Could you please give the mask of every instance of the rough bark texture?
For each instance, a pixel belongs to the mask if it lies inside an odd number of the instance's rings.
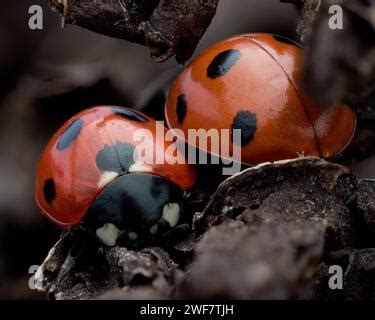
[[[197,204],[190,206],[192,227],[183,234],[176,232],[177,236],[170,237],[158,247],[133,250],[118,247],[101,249],[83,234],[68,235],[58,242],[37,273],[36,278],[39,289],[47,291],[52,299],[80,299],[85,298],[108,299],[194,298],[198,299],[221,298],[248,299],[289,299],[293,298],[346,299],[375,298],[374,276],[375,268],[374,239],[375,231],[374,198],[375,182],[371,180],[361,181],[355,178],[347,168],[315,158],[306,158],[261,165],[248,169],[224,181],[212,196],[202,213],[192,214],[207,200],[201,196],[203,183],[199,182],[190,202]],[[329,290],[328,283],[330,276],[329,267],[333,265],[341,265],[344,273],[345,290]]]
[[[148,46],[155,61],[161,62],[175,55],[178,62],[183,62],[190,58],[197,44],[209,25],[216,12],[218,0],[101,0],[97,1],[85,0],[51,0],[51,6],[61,14],[65,24],[73,24],[113,37],[124,39]]]
[[[374,88],[375,78],[375,4],[373,0],[368,1],[336,0],[281,0],[295,4],[301,15],[301,20],[297,30],[307,50],[306,72],[305,81],[308,89],[318,102],[327,105],[343,101],[353,103],[365,97]],[[333,14],[328,12],[331,5],[340,5],[343,10],[343,30],[337,29],[332,30],[329,26],[329,21]]]

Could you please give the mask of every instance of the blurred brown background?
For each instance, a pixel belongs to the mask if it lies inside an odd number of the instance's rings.
[[[49,9],[48,1],[17,0],[7,2],[6,10],[0,11],[0,200],[0,299],[27,298],[44,298],[28,288],[28,281],[31,276],[28,272],[30,265],[39,265],[59,235],[59,230],[49,223],[39,212],[34,200],[34,174],[38,156],[54,131],[70,117],[81,109],[98,104],[113,104],[160,109],[161,105],[158,93],[180,68],[173,59],[163,64],[157,64],[149,57],[148,48],[96,34],[74,26],[61,27],[61,19]],[[222,0],[215,18],[201,42],[196,52],[226,37],[240,33],[261,31],[281,34],[296,38],[295,31],[298,16],[291,5],[282,4],[275,0]],[[28,27],[28,8],[35,3],[44,7],[44,30],[31,31]]]

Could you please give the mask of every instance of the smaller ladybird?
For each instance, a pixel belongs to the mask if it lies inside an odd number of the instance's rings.
[[[99,106],[82,111],[65,123],[54,135],[43,152],[38,165],[36,181],[36,200],[43,213],[52,221],[61,227],[68,228],[82,227],[92,233],[106,245],[113,246],[120,237],[128,243],[145,243],[177,225],[181,219],[184,191],[192,187],[195,181],[195,174],[193,168],[187,164],[149,164],[141,163],[137,154],[137,146],[140,142],[133,137],[138,130],[147,130],[152,133],[143,143],[156,152],[163,153],[168,157],[168,144],[156,134],[157,122],[143,114],[134,110],[115,106]]]
[[[283,37],[267,34],[258,34],[254,33],[237,36],[223,41],[209,48],[198,56],[175,80],[170,90],[166,103],[165,112],[168,126],[177,133],[182,131],[181,140],[188,136],[189,129],[220,130],[224,129],[232,133],[229,145],[231,154],[235,150],[241,150],[241,162],[252,165],[264,162],[295,158],[301,155],[327,158],[332,157],[343,151],[350,142],[354,134],[356,125],[356,114],[347,106],[342,104],[326,108],[316,105],[303,90],[301,83],[303,64],[303,50],[294,42]],[[210,152],[214,150],[209,143],[204,151]],[[234,133],[242,139],[235,139]]]

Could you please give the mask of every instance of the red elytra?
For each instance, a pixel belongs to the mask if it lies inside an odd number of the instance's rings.
[[[163,153],[166,157],[171,156],[168,151],[170,143],[164,141],[164,137],[156,136],[156,121],[140,113],[130,109],[113,106],[98,106],[80,112],[64,124],[54,135],[41,155],[37,169],[36,190],[36,200],[45,215],[56,224],[63,227],[76,226],[81,222],[94,199],[106,186],[119,176],[128,173],[151,173],[162,177],[184,189],[190,188],[195,183],[195,174],[192,167],[186,164],[146,164],[138,165],[130,160],[134,157],[131,152],[141,141],[134,141],[134,133],[139,129],[145,129],[152,133],[153,139],[142,141],[156,152]]]
[[[187,137],[189,129],[241,129],[242,144],[230,143],[230,152],[236,147],[241,149],[241,162],[249,164],[254,164],[297,157],[301,155],[309,156],[330,157],[337,155],[349,144],[354,134],[356,125],[356,115],[347,105],[341,105],[325,108],[315,105],[303,90],[301,83],[303,64],[303,50],[293,42],[285,38],[268,34],[244,34],[221,42],[211,47],[198,56],[176,79],[170,90],[165,109],[167,123],[170,128],[181,129]],[[209,143],[206,151],[211,152],[211,147]]]

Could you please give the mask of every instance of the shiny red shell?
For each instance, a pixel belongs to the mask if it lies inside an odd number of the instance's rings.
[[[134,133],[140,129],[145,129],[152,133],[154,138],[142,140],[149,147],[159,154],[163,153],[166,159],[170,156],[173,149],[169,149],[170,143],[164,141],[164,135],[158,137],[156,133],[156,121],[140,113],[130,109],[111,106],[99,106],[82,111],[65,123],[54,135],[41,155],[37,169],[36,190],[36,201],[43,212],[50,220],[63,227],[75,226],[80,223],[95,198],[102,189],[116,178],[116,174],[98,165],[98,157],[106,165],[106,161],[112,163],[117,159],[118,155],[114,146],[118,143],[127,146],[132,145],[136,147],[141,141],[134,141]],[[129,169],[129,173],[151,173],[163,177],[184,189],[188,189],[194,184],[195,175],[192,167],[186,164],[148,164],[138,165],[134,163]],[[162,127],[161,131],[165,133],[166,128]],[[176,156],[182,157],[181,153]]]
[[[252,164],[298,157],[302,155],[308,156],[331,157],[336,155],[350,143],[356,128],[356,115],[348,106],[342,105],[326,108],[318,106],[304,93],[301,83],[303,64],[303,49],[287,39],[269,34],[244,34],[221,42],[211,47],[198,56],[178,77],[172,85],[166,104],[165,110],[168,127],[182,130],[185,136],[188,136],[188,129],[222,129],[245,128],[244,143],[240,145],[243,163]],[[205,151],[211,152],[210,143]],[[231,141],[230,147],[233,152],[234,145]]]

